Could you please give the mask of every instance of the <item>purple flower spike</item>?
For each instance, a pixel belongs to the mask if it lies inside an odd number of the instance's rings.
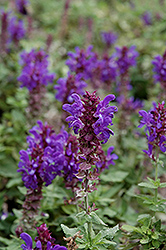
[[[87,86],[87,85],[82,79],[80,75],[75,75],[75,76],[69,73],[67,78],[61,78],[56,82],[59,84],[53,87],[57,90],[56,99],[64,103],[71,103],[73,102],[73,98],[71,97],[72,93],[77,93],[81,95],[84,93],[83,88]]]
[[[96,56],[94,52],[92,52],[92,50],[93,46],[91,45],[85,50],[81,49],[78,47],[75,48],[75,53],[73,52],[69,52],[68,55],[70,58],[66,61],[66,65],[68,65],[69,69],[73,72],[80,75],[82,78],[86,80],[89,79],[89,74],[88,69],[91,64],[92,60],[93,62],[95,57],[96,59]]]
[[[145,11],[142,16],[142,19],[145,25],[152,25],[152,15],[149,11]]]
[[[16,7],[19,12],[24,15],[27,15],[27,9],[26,8],[29,2],[28,0],[16,0],[15,3],[16,3]]]
[[[148,142],[148,151],[143,151],[151,158],[155,161],[154,151],[156,147],[161,148],[159,149],[163,152],[166,152],[166,108],[163,106],[165,105],[164,100],[161,104],[159,103],[158,102],[158,107],[155,103],[153,109],[147,113],[147,112],[143,110],[139,111],[139,113],[142,117],[142,121],[141,119],[140,124],[138,127],[142,128],[145,124],[146,127],[145,130],[148,130],[147,136]]]
[[[25,241],[26,245],[24,244],[21,245],[21,248],[24,250],[33,250],[32,247],[32,239],[30,235],[26,233],[22,233],[21,232],[20,237]]]
[[[8,28],[9,38],[9,42],[13,42],[12,41],[16,43],[16,44],[24,37],[26,32],[24,26],[24,24],[22,20],[19,20],[15,17],[11,17],[11,20],[10,18]]]
[[[166,90],[166,50],[163,55],[164,56],[158,55],[153,59],[155,60],[152,60],[152,64],[154,65],[153,72],[154,70],[154,77],[153,75],[155,82],[159,82],[160,83],[162,88],[163,88],[165,92]]]
[[[39,89],[44,85],[48,85],[48,83],[52,83],[55,77],[55,74],[51,73],[49,73],[48,68],[49,63],[48,60],[48,56],[42,49],[38,51],[33,49],[28,53],[24,51],[21,55],[21,57],[20,64],[24,66],[23,67],[22,74],[16,79],[22,83],[21,87],[26,87],[31,91],[34,89]]]
[[[82,190],[75,186],[76,198],[80,198],[85,197],[87,193],[93,192],[96,188],[96,181],[99,180],[99,169],[96,164],[99,163],[104,169],[106,159],[100,143],[106,143],[110,136],[113,132],[107,126],[112,125],[112,119],[117,108],[109,105],[109,102],[115,99],[115,95],[108,95],[102,102],[97,95],[96,97],[96,92],[90,93],[87,90],[82,99],[76,94],[71,95],[75,101],[73,104],[66,104],[62,107],[67,111],[73,115],[68,117],[66,120],[69,121],[69,126],[73,128],[75,133],[78,133],[79,150],[78,151],[78,156],[77,154],[79,166],[77,169],[78,173],[75,174],[76,177],[82,181]],[[90,185],[89,181],[95,182]],[[70,147],[68,151],[70,155]],[[110,163],[112,159],[109,158]],[[115,155],[113,158],[116,159]]]
[[[118,37],[116,34],[110,31],[106,32],[103,31],[102,33],[101,31],[101,35],[103,43],[104,43],[108,46],[106,47],[111,47],[111,45],[113,45],[116,41]]]
[[[130,67],[136,66],[136,58],[138,57],[139,53],[135,50],[136,48],[136,46],[132,46],[128,48],[129,47],[124,46],[122,47],[116,47],[116,51],[113,56],[115,57],[117,62],[119,73],[121,75],[127,74]]]
[[[114,116],[114,112],[117,112],[118,110],[116,106],[109,106],[109,102],[115,99],[115,96],[111,94],[111,95],[106,96],[103,101],[102,101],[98,104],[97,109],[94,115],[96,117],[98,117],[98,120],[93,124],[94,132],[102,142],[102,143],[106,143],[108,140],[110,136],[110,134],[114,134],[112,130],[106,127],[109,125],[113,125],[112,123],[112,119]]]

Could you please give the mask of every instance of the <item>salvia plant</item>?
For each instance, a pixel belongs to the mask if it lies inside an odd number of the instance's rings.
[[[144,204],[152,211],[152,213],[144,214],[139,215],[137,221],[139,226],[134,226],[126,225],[122,226],[122,229],[128,232],[129,241],[130,243],[126,246],[122,247],[121,249],[131,249],[135,246],[140,246],[140,249],[165,249],[166,244],[165,237],[165,228],[161,223],[161,219],[158,219],[157,212],[165,213],[165,199],[161,198],[158,192],[159,188],[163,188],[166,187],[166,183],[160,181],[160,178],[158,178],[158,168],[164,167],[163,163],[160,159],[160,152],[166,152],[166,112],[165,103],[164,101],[158,104],[154,103],[154,107],[148,112],[144,110],[139,111],[140,116],[142,116],[140,123],[139,128],[145,127],[148,145],[148,150],[143,150],[147,155],[150,159],[154,168],[154,178],[147,177],[146,181],[139,183],[139,187],[147,188],[151,191],[153,195],[138,195],[138,198],[142,199]]]
[[[94,250],[142,250],[146,249],[161,250],[166,249],[166,219],[165,204],[166,178],[165,171],[166,139],[166,74],[165,25],[164,1],[152,1],[153,9],[149,9],[148,3],[140,4],[140,1],[76,0],[53,1],[17,0],[8,1],[2,0],[0,14],[0,157],[0,250],[73,250],[77,249]]]
[[[30,52],[23,51],[20,56],[21,57],[20,62],[22,69],[21,75],[16,79],[20,82],[21,82],[21,87],[25,87],[28,89],[29,93],[29,105],[28,109],[27,114],[29,114],[32,123],[34,119],[39,118],[42,112],[42,107],[44,107],[44,97],[46,93],[46,87],[49,83],[53,83],[54,77],[55,79],[55,74],[53,73],[49,73],[48,66],[49,65],[48,56],[45,51],[41,49],[39,50],[32,49]]]

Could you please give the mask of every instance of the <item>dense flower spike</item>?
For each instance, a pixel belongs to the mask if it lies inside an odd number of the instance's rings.
[[[29,90],[30,91],[36,88],[38,88],[42,85],[46,86],[48,83],[52,83],[55,77],[55,74],[51,73],[49,73],[48,68],[49,63],[48,60],[48,55],[41,49],[37,51],[37,50],[34,49],[29,52],[29,53],[24,51],[21,55],[21,58],[20,63],[23,67],[22,73],[18,78],[18,82],[19,80],[22,84],[21,87],[27,87]]]
[[[69,102],[69,103],[73,101],[71,94],[75,92],[76,93],[82,95],[84,93],[83,88],[87,86],[87,85],[82,79],[80,75],[73,75],[69,73],[68,74],[67,78],[62,78],[58,79],[57,83],[59,84],[54,87],[57,91],[57,94],[55,95],[56,99],[60,101],[64,104]]]
[[[26,33],[23,21],[21,20],[19,20],[14,16],[10,18],[8,28],[9,38],[9,42],[13,42],[12,41],[16,44],[18,44],[19,41],[24,37]]]
[[[103,101],[99,101],[99,98],[95,96],[95,91],[92,95],[88,92],[87,91],[82,100],[81,99],[78,94],[72,94],[72,96],[75,102],[72,104],[67,104],[63,105],[63,109],[70,113],[73,115],[67,118],[70,127],[73,127],[74,132],[77,134],[79,129],[86,129],[88,140],[90,140],[92,136],[93,137],[90,133],[94,134],[93,133],[97,136],[98,140],[103,141],[101,142],[106,143],[110,136],[110,134],[113,134],[112,130],[106,127],[109,125],[113,125],[112,123],[112,119],[114,115],[114,112],[117,112],[117,108],[114,106],[109,106],[109,102],[115,99],[115,95],[109,95],[105,97]],[[90,124],[88,127],[87,123],[91,123],[91,127]],[[87,130],[90,128],[91,131]]]
[[[154,77],[153,75],[155,82],[159,82],[163,91],[162,91],[161,95],[164,99],[166,96],[165,94],[166,90],[166,50],[163,55],[164,56],[158,55],[153,59],[155,60],[152,60],[152,64],[154,65],[153,72],[154,70]]]
[[[112,45],[116,42],[117,38],[118,38],[116,34],[110,31],[106,32],[107,31],[103,31],[102,33],[101,31],[101,35],[103,43],[105,43],[108,48],[112,46],[110,45]]]
[[[24,15],[27,15],[27,6],[29,2],[28,0],[15,0],[16,7],[19,12]]]
[[[49,73],[48,68],[48,56],[42,49],[38,50],[33,49],[29,53],[24,51],[21,55],[21,58],[20,63],[23,67],[21,75],[16,79],[22,83],[20,87],[25,87],[29,90],[29,94],[28,99],[29,103],[27,111],[28,120],[30,121],[30,125],[32,126],[36,120],[41,119],[41,117],[45,108],[46,104],[45,98],[46,90],[46,85],[48,85],[48,83],[52,83],[55,77],[55,74],[51,73]]]
[[[112,130],[108,128],[108,125],[112,125],[112,119],[117,109],[115,106],[110,106],[109,102],[115,99],[115,95],[108,95],[101,101],[96,95],[94,91],[91,95],[87,90],[85,95],[84,93],[82,100],[77,94],[71,94],[75,102],[72,104],[64,104],[62,108],[71,114],[66,120],[69,122],[69,126],[73,128],[74,132],[79,135],[78,139],[79,143],[79,151],[78,155],[80,164],[78,174],[76,174],[77,178],[83,179],[82,186],[82,190],[77,189],[77,197],[86,196],[87,192],[92,192],[95,188],[95,184],[88,184],[89,181],[94,181],[98,180],[99,171],[95,168],[92,167],[98,162],[103,162],[103,152],[101,147],[101,143],[106,143],[113,132]]]
[[[133,66],[136,66],[136,59],[138,56],[139,55],[137,51],[135,50],[136,46],[132,46],[128,48],[129,47],[124,46],[122,47],[116,47],[116,52],[114,54],[114,58],[115,56],[118,67],[119,73],[120,75],[124,75],[124,74],[128,73],[129,68]]]
[[[34,126],[29,132],[34,136],[27,136],[27,140],[29,147],[26,152],[25,150],[20,150],[20,156],[21,154],[19,165],[19,172],[22,172],[22,179],[26,187],[30,189],[35,189],[39,186],[43,185],[44,182],[47,187],[57,175],[60,175],[64,165],[65,157],[63,153],[63,148],[68,136],[67,132],[63,131],[60,135],[56,135],[54,131],[47,123],[44,126],[41,121],[38,121],[38,126]]]
[[[159,102],[157,107],[156,103],[155,105],[154,103],[154,107],[151,111],[147,112],[144,110],[139,111],[139,113],[142,117],[142,119],[140,122],[139,128],[143,127],[145,125],[148,132],[147,134],[148,144],[148,151],[143,150],[148,154],[148,156],[154,160],[155,160],[154,154],[155,156],[155,151],[156,147],[160,149],[162,152],[166,152],[166,108],[164,107],[165,103],[164,101],[160,104]]]
[[[81,75],[84,80],[89,79],[89,76],[88,69],[91,64],[91,60],[92,62],[96,56],[94,52],[92,52],[92,50],[93,46],[91,45],[85,50],[81,49],[78,47],[75,48],[76,53],[72,52],[69,52],[68,55],[70,58],[66,61],[66,65],[68,65],[68,66],[71,71]]]

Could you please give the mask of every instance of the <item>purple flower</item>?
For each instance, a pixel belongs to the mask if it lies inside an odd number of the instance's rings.
[[[67,250],[67,248],[63,246],[57,245],[56,245],[51,248],[46,249],[49,250],[49,249],[52,250]]]
[[[47,123],[44,126],[41,121],[38,121],[38,126],[34,126],[29,132],[33,135],[27,137],[27,141],[29,145],[28,151],[22,150],[20,152],[20,159],[18,172],[22,172],[22,179],[25,186],[29,189],[35,189],[39,186],[43,185],[44,181],[47,187],[57,175],[61,175],[61,172],[63,168],[65,160],[64,150],[64,146],[67,140],[68,136],[67,132],[63,131],[57,136],[54,131]]]
[[[116,42],[117,38],[117,35],[114,33],[110,31],[106,32],[105,31],[101,32],[101,35],[103,43],[104,43],[108,46],[106,47],[111,47],[111,45],[112,45]]]
[[[130,67],[136,66],[136,58],[138,57],[139,53],[135,50],[136,46],[132,46],[128,48],[129,47],[124,46],[122,47],[116,47],[116,51],[113,56],[116,60],[118,67],[119,74],[122,75],[127,74]]]
[[[21,58],[20,63],[23,67],[21,75],[16,79],[22,83],[21,87],[27,87],[29,90],[30,91],[36,88],[40,88],[43,85],[48,85],[48,83],[52,83],[55,77],[55,74],[51,73],[49,73],[48,69],[48,65],[49,63],[47,57],[48,59],[48,56],[44,51],[40,49],[39,51],[33,49],[28,53],[24,51],[21,55]]]
[[[77,93],[81,95],[84,93],[83,88],[87,86],[87,85],[82,79],[80,75],[73,75],[69,73],[67,78],[61,78],[56,82],[59,84],[53,87],[57,90],[56,99],[64,103],[69,103],[73,102],[73,100],[71,96],[72,93]]]
[[[125,97],[126,96],[122,95],[120,96],[116,99],[116,100],[123,110],[127,110],[125,111],[129,114],[130,113],[132,114],[133,112],[137,112],[139,109],[143,107],[143,103],[142,101],[138,99],[134,100],[134,97],[125,98]]]
[[[114,115],[114,112],[117,112],[117,108],[114,106],[109,106],[109,102],[115,99],[115,95],[109,95],[105,97],[103,101],[96,103],[94,107],[93,108],[92,118],[90,116],[89,119],[92,119],[94,121],[92,125],[93,131],[97,136],[98,139],[104,143],[106,143],[110,136],[110,134],[113,134],[112,130],[107,127],[109,125],[113,125],[112,123],[112,119]],[[73,104],[67,104],[63,105],[63,109],[72,114],[72,116],[70,116],[65,120],[69,122],[69,127],[73,127],[75,133],[79,133],[78,132],[79,129],[83,129],[85,126],[85,119],[87,120],[88,116],[87,115],[90,110],[88,111],[83,104],[85,101],[82,102],[78,94],[73,94],[72,96],[75,101]],[[87,91],[85,96],[89,97],[89,93]]]
[[[33,250],[32,245],[32,239],[30,235],[26,233],[22,233],[21,232],[20,237],[25,241],[26,245],[24,244],[21,245],[21,248],[24,250]]]
[[[145,125],[148,132],[146,135],[147,135],[148,142],[148,146],[149,150],[147,151],[143,151],[150,155],[148,156],[154,160],[155,160],[153,151],[154,151],[156,147],[161,148],[159,149],[163,152],[166,152],[166,108],[163,106],[165,105],[164,100],[161,104],[159,103],[158,102],[158,107],[155,103],[153,109],[147,113],[147,112],[143,110],[139,111],[139,113],[142,117],[142,121],[141,119],[140,124],[138,127],[142,127]]]
[[[9,42],[12,42],[17,43],[24,37],[26,33],[23,21],[22,20],[18,20],[17,17],[14,16],[10,18],[8,26],[9,40]]]
[[[69,122],[69,126],[73,128],[75,133],[78,133],[79,150],[78,154],[79,164],[78,174],[77,172],[76,176],[78,179],[82,179],[82,189],[76,188],[75,189],[76,194],[78,198],[86,196],[86,193],[94,191],[96,183],[89,185],[87,184],[89,180],[93,181],[97,181],[99,173],[96,163],[99,162],[103,165],[105,159],[103,155],[104,153],[101,147],[101,143],[106,143],[113,131],[106,126],[113,125],[112,120],[117,109],[115,106],[110,106],[109,103],[110,101],[114,100],[115,96],[111,95],[106,96],[102,102],[99,98],[94,91],[92,94],[86,91],[82,99],[76,94],[71,94],[75,101],[73,104],[67,104],[63,105],[63,109],[70,113],[73,116],[69,116],[66,120]]]
[[[113,82],[115,82],[117,75],[117,65],[113,57],[109,57],[106,55],[104,55],[103,59],[101,61],[102,68],[101,71],[101,81],[109,85]]]
[[[100,172],[107,168],[109,168],[110,165],[115,165],[114,159],[115,160],[119,159],[118,158],[118,156],[114,153],[112,153],[114,149],[114,147],[112,146],[110,147],[109,147],[107,151],[107,155],[106,156],[104,152],[101,148],[101,151],[100,149],[98,153],[100,153],[102,155],[101,160],[101,161],[96,162],[96,165],[98,169]]]
[[[113,126],[112,119],[114,116],[114,112],[118,112],[116,111],[118,110],[116,106],[111,106],[110,107],[109,102],[115,99],[115,96],[111,94],[107,96],[106,96],[102,102],[101,100],[99,104],[98,105],[95,114],[93,115],[99,119],[93,124],[94,132],[97,136],[100,141],[102,141],[102,143],[106,143],[108,140],[110,136],[110,134],[114,134],[112,130],[108,128],[108,124],[109,125]]]
[[[76,74],[80,74],[81,77],[86,80],[89,79],[89,74],[88,69],[91,64],[91,61],[94,61],[94,58],[96,58],[96,54],[95,53],[91,51],[93,47],[91,44],[86,50],[81,49],[78,47],[75,48],[75,53],[73,52],[68,52],[68,56],[70,57],[66,62],[66,63],[71,71],[71,72],[75,72]]]
[[[67,250],[67,248],[63,246],[58,245],[60,244],[55,245],[54,243],[55,239],[51,237],[51,234],[46,225],[46,224],[43,223],[40,227],[37,228],[38,233],[39,237],[38,235],[35,239],[36,243],[36,247],[33,249],[43,250],[41,249],[52,250]],[[27,245],[23,244],[22,243],[21,248],[24,250],[33,250],[32,245],[32,239],[30,235],[26,233],[21,233],[20,236],[25,242],[26,244]]]
[[[166,50],[163,55],[164,56],[158,55],[153,59],[155,60],[152,60],[152,64],[154,65],[153,72],[154,70],[154,76],[153,76],[155,80],[155,82],[160,82],[161,86],[164,90],[165,92],[166,88]]]
[[[27,9],[26,8],[29,2],[28,0],[15,0],[16,7],[19,12],[24,15],[27,15]]]
[[[152,15],[149,11],[145,11],[142,16],[143,17],[141,17],[144,23],[144,25],[152,25]]]
[[[84,124],[82,122],[79,117],[82,115],[82,112],[84,108],[83,107],[82,101],[81,100],[78,94],[74,93],[70,96],[73,98],[74,102],[73,104],[65,104],[63,105],[63,109],[71,114],[72,116],[67,117],[66,121],[69,122],[69,127],[73,127],[74,132],[77,134],[79,129],[82,128],[83,128]]]

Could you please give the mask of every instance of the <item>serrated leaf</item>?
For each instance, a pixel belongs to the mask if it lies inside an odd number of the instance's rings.
[[[79,231],[78,228],[68,228],[66,225],[62,224],[61,223],[61,227],[67,237],[72,236],[73,236]]]

